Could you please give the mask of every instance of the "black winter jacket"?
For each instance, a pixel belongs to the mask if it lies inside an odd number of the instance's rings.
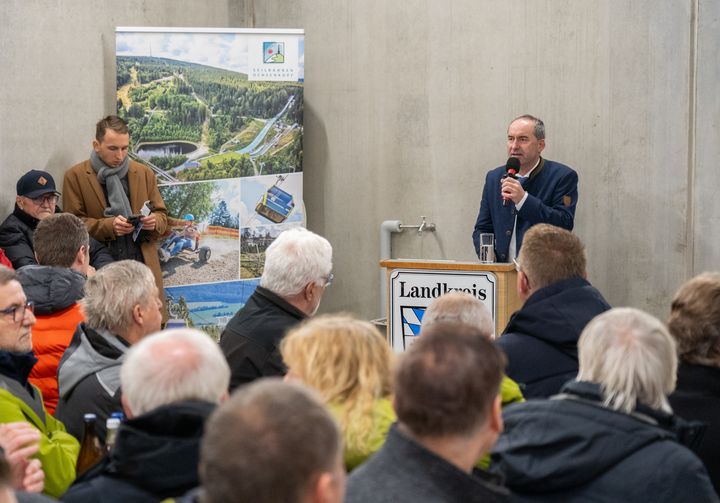
[[[635,503],[718,502],[717,498],[703,463],[685,446],[696,441],[701,429],[697,424],[690,424],[670,414],[640,406],[631,415],[603,407],[600,386],[593,383],[572,381],[565,385],[561,394],[551,399],[530,401],[512,405],[503,410],[505,430],[493,450],[491,469],[504,473],[507,487],[512,491],[514,502],[579,502]]]
[[[676,390],[669,398],[673,411],[679,416],[688,420],[698,420],[706,424],[706,429],[702,441],[692,449],[704,463],[713,482],[716,491],[720,491],[720,368],[681,362],[678,369],[677,384]]]
[[[506,374],[520,385],[525,398],[548,397],[558,393],[564,383],[575,378],[578,370],[577,342],[582,331],[590,320],[611,307],[597,290],[583,278],[576,277],[557,282],[540,289],[528,298],[522,308],[513,314],[498,343],[507,355],[508,363]]]
[[[285,375],[286,369],[278,348],[280,341],[290,329],[306,318],[305,314],[268,289],[258,286],[245,305],[232,318],[221,335],[220,346],[231,368],[230,390],[242,384],[250,382],[261,377]]]
[[[93,503],[97,502],[112,503],[154,503],[165,499],[179,497],[199,485],[198,469],[200,444],[204,430],[205,422],[215,408],[213,403],[197,401],[183,401],[159,407],[145,414],[123,422],[118,431],[114,448],[104,460],[81,476],[62,497],[61,501],[77,503]]]
[[[84,295],[84,288],[86,277],[82,274],[69,268],[34,265],[28,265],[17,271],[17,276],[29,301],[34,301],[34,314],[39,315],[50,315],[68,308],[80,300]]]
[[[471,473],[467,473],[422,445],[401,431],[396,423],[391,427],[383,447],[367,461],[352,472],[348,479],[345,503],[502,503],[509,501],[509,493],[502,483],[502,477],[488,473],[477,468]]]
[[[14,269],[18,269],[26,265],[37,264],[34,253],[33,240],[33,233],[38,224],[39,220],[31,216],[19,208],[16,204],[13,212],[0,225],[0,246],[5,250],[5,254],[12,263]],[[108,249],[101,243],[90,237],[90,265],[97,269],[114,261]],[[61,213],[60,209],[56,207],[56,213]]]

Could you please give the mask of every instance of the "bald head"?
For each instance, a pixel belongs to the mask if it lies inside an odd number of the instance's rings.
[[[423,316],[422,323],[422,327],[426,328],[435,323],[440,321],[447,322],[455,322],[471,326],[477,329],[487,338],[493,338],[494,332],[493,322],[489,311],[480,300],[465,292],[453,291],[436,298],[428,307]]]
[[[228,365],[217,344],[206,333],[192,329],[177,329],[158,333],[142,340],[130,349],[121,370],[121,382],[123,393],[123,400],[133,416],[143,414],[160,406],[183,400],[197,400],[218,403],[226,396],[229,384],[230,372]]]

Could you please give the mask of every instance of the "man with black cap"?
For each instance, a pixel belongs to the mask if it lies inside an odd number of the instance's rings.
[[[56,189],[55,181],[49,173],[39,170],[30,170],[18,180],[16,188],[16,202],[14,210],[0,225],[0,247],[4,248],[5,254],[14,268],[18,269],[26,265],[38,264],[34,252],[33,234],[39,222],[51,215],[62,211],[56,206],[60,194]],[[107,249],[99,242],[90,238],[90,264],[93,271],[113,261],[112,257]]]

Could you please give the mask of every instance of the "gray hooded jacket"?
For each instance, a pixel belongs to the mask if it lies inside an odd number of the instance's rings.
[[[129,345],[124,340],[105,331],[95,330],[82,323],[78,328],[58,367],[59,401],[55,417],[64,423],[68,431],[80,440],[83,432],[83,414],[94,413],[97,417],[97,429],[100,439],[104,440],[106,419],[114,412],[123,411],[120,399],[120,369]]]

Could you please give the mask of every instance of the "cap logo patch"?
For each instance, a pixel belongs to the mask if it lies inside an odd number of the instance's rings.
[[[567,195],[566,195],[564,196],[563,197],[563,204],[567,207],[571,205],[572,201],[572,200],[571,196]]]
[[[40,176],[37,181],[40,185],[44,186],[48,183],[47,179],[42,176]]]

